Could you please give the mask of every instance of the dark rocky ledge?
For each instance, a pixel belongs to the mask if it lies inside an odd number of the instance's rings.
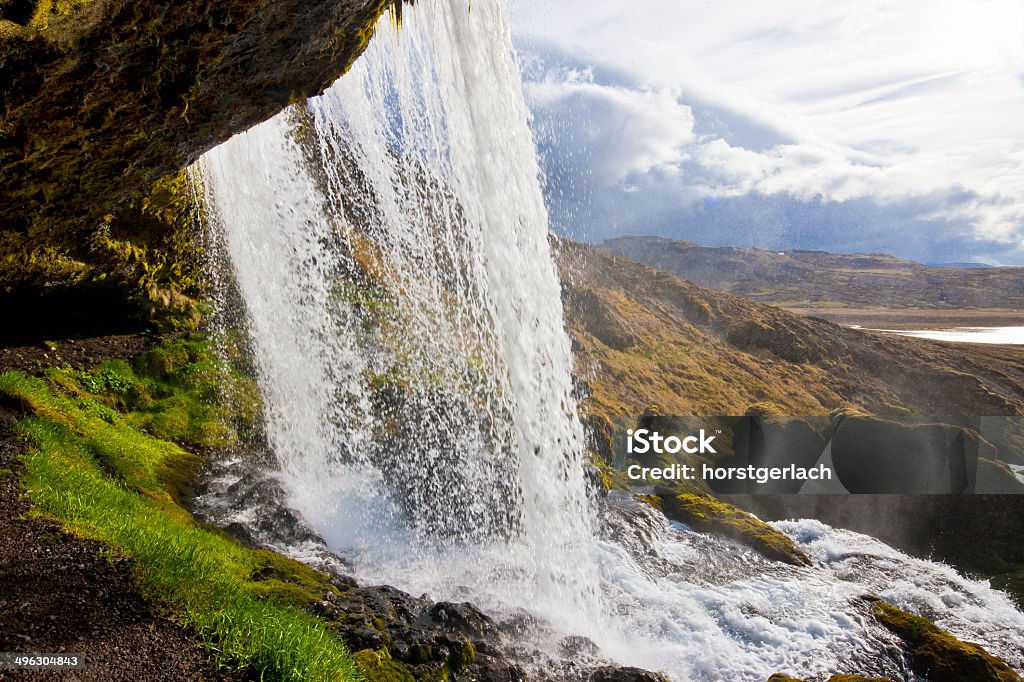
[[[194,225],[197,214],[191,184],[183,169],[208,149],[324,89],[347,70],[368,44],[380,15],[390,7],[398,15],[402,0],[179,0],[0,0],[0,221],[0,308],[33,309],[13,343],[35,342],[49,338],[123,333],[153,328],[168,331],[194,328],[199,322],[209,274],[201,256],[205,247]],[[112,312],[81,323],[52,325],[70,308]]]
[[[2,0],[0,6],[0,173],[5,178],[0,196],[0,227],[29,237],[57,233],[68,236],[141,199],[153,180],[193,161],[206,150],[278,112],[288,104],[319,93],[347,69],[366,46],[379,16],[394,0],[227,0],[216,2],[205,0]]]

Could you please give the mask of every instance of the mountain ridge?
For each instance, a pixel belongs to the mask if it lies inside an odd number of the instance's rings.
[[[792,309],[839,309],[867,308],[918,309],[946,312],[968,309],[975,310],[1024,311],[1024,267],[961,267],[931,266],[881,253],[836,254],[824,251],[797,250],[775,251],[765,249],[709,246],[657,237],[629,237],[608,239],[598,247],[613,254],[674,274],[701,286]]]

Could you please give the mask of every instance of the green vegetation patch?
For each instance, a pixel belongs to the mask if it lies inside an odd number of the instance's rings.
[[[72,533],[101,541],[132,559],[132,572],[144,595],[169,606],[179,623],[192,629],[222,666],[254,668],[269,680],[343,680],[360,678],[355,663],[338,637],[300,607],[321,599],[328,591],[337,592],[324,575],[300,563],[268,551],[247,549],[218,531],[198,524],[180,504],[180,490],[200,461],[166,437],[197,442],[224,442],[232,431],[216,420],[248,418],[205,401],[213,379],[208,373],[209,350],[198,340],[166,342],[141,358],[136,371],[124,363],[110,362],[88,372],[67,369],[52,371],[45,380],[14,372],[0,373],[0,400],[19,406],[26,415],[15,427],[27,444],[23,485],[39,513],[58,519]]]
[[[261,407],[254,381],[236,367],[221,360],[208,340],[198,335],[190,338],[166,340],[142,355],[133,367],[120,360],[107,360],[88,372],[68,368],[49,370],[46,378],[88,411],[111,422],[120,414],[130,424],[159,439],[205,447],[223,447],[235,444],[239,434],[249,433],[258,428]]]
[[[912,669],[932,682],[958,682],[963,680],[999,682],[1019,682],[1020,678],[1006,663],[989,653],[979,645],[959,640],[927,619],[909,613],[876,598],[871,598],[872,615],[883,625],[902,639],[910,650]]]

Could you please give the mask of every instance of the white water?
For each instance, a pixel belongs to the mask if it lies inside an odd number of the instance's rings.
[[[572,396],[570,342],[563,329],[559,284],[551,257],[538,166],[501,8],[487,2],[470,13],[456,0],[429,10],[416,10],[400,33],[383,26],[372,46],[350,73],[304,111],[280,116],[208,153],[201,162],[208,189],[249,314],[269,414],[268,433],[294,504],[336,548],[371,566],[416,563],[418,572],[442,583],[455,565],[486,563],[510,577],[499,582],[507,596],[552,606],[550,617],[586,620],[598,589],[596,566],[584,557],[594,533],[582,459],[583,434]]]
[[[570,344],[563,327],[559,285],[551,257],[536,158],[501,4],[440,0],[410,9],[400,33],[384,26],[355,67],[323,96],[235,138],[204,156],[201,164],[211,215],[222,235],[246,306],[267,412],[267,432],[292,504],[356,570],[358,577],[447,600],[471,600],[501,619],[525,612],[537,621],[521,637],[556,658],[562,635],[586,635],[598,645],[602,657],[695,680],[765,680],[770,673],[874,672],[908,676],[890,635],[868,619],[855,597],[869,591],[931,616],[956,633],[971,636],[1016,663],[1024,618],[1000,595],[943,567],[912,559],[868,538],[806,521],[782,525],[817,561],[813,568],[780,567],[726,542],[666,524],[662,517],[641,508],[603,510],[587,495],[580,425],[572,392]]]
[[[1006,327],[959,327],[947,329],[907,330],[872,329],[870,331],[879,331],[906,336],[952,342],[1010,345],[1024,345],[1024,327],[1018,326],[1008,326]]]

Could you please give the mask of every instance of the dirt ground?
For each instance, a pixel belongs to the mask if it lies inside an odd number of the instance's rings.
[[[130,362],[156,342],[154,338],[139,334],[127,334],[125,335],[110,335],[79,339],[71,339],[22,345],[5,345],[0,342],[0,372],[13,369],[20,370],[29,374],[35,374],[49,367],[58,367],[66,363],[76,368],[87,368],[108,359],[122,359]]]
[[[133,585],[128,559],[110,556],[100,544],[67,535],[53,522],[31,516],[28,502],[22,497],[19,480],[21,443],[10,430],[17,417],[11,406],[0,405],[0,652],[33,653],[73,653],[85,656],[85,668],[60,671],[0,671],[0,680],[81,680],[85,681],[188,680],[247,680],[247,674],[217,670],[210,656],[198,646],[192,634],[169,619],[159,606],[146,601]],[[21,369],[31,373],[52,365],[88,366],[110,358],[131,359],[153,342],[142,336],[110,336],[31,346],[0,348],[0,370]]]

